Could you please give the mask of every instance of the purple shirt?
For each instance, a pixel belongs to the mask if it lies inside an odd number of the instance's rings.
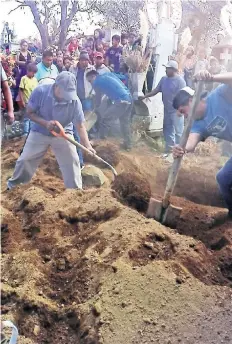
[[[120,57],[122,54],[123,48],[119,46],[120,47],[113,47],[113,46],[109,48],[106,53],[106,57],[110,58],[109,59],[109,65],[114,65],[114,72],[118,73],[120,68]]]

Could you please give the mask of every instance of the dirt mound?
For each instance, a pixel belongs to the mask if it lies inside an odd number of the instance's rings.
[[[146,211],[148,207],[149,200],[151,196],[151,191],[149,182],[145,180],[144,176],[138,174],[132,173],[123,172],[118,176],[116,178],[112,185],[112,189],[116,191],[118,198],[125,203],[139,211]]]
[[[96,141],[94,144],[94,148],[96,151],[97,155],[107,162],[111,165],[115,167],[119,164],[120,160],[120,154],[119,149],[117,145],[113,143],[105,141]],[[101,167],[107,167],[102,163],[98,163],[95,158],[84,152],[83,153],[84,157],[84,161],[93,164],[97,165]]]
[[[231,326],[232,313],[230,305],[232,276],[231,223],[225,221],[225,209],[197,205],[183,198],[173,197],[172,203],[184,207],[176,231],[166,228],[152,219],[147,219],[135,209],[144,210],[151,193],[149,182],[153,192],[162,189],[161,180],[168,167],[148,149],[143,148],[141,152],[121,153],[117,168],[119,175],[114,184],[114,191],[108,188],[85,190],[65,190],[54,156],[49,151],[31,183],[3,193],[2,198],[2,309],[3,319],[12,319],[19,328],[20,337],[19,344],[59,344],[63,343],[98,344],[119,344],[172,343],[217,344],[222,341],[230,343],[232,338],[228,330]],[[21,141],[12,141],[13,152],[7,146],[3,153],[3,160],[8,161],[3,167],[3,185],[12,170],[13,156],[8,155],[20,149]],[[205,179],[206,171],[198,161],[198,168]],[[122,204],[115,196],[116,192],[123,200]],[[208,171],[210,183],[214,172]],[[197,195],[212,191],[200,190]],[[183,168],[191,170],[189,163]],[[183,195],[189,190],[180,189]],[[198,185],[199,178],[194,183]],[[133,175],[137,170],[138,176]]]

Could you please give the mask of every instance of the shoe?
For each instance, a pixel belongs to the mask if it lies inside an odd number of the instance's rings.
[[[165,159],[169,156],[167,155],[169,154],[165,153],[160,156],[162,159]]]
[[[174,159],[172,154],[168,154],[166,158],[165,157],[165,161],[170,162],[168,163],[173,163]]]

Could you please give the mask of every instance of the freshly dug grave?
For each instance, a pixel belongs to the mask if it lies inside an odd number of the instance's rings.
[[[83,191],[73,190],[64,190],[62,181],[58,174],[47,173],[47,168],[53,166],[55,160],[49,152],[31,184],[6,192],[3,188],[2,203],[2,249],[3,253],[2,266],[2,309],[4,319],[13,319],[19,328],[20,336],[19,344],[34,343],[93,343],[116,344],[123,342],[127,344],[152,343],[217,344],[221,342],[230,343],[232,339],[229,329],[232,325],[231,296],[231,233],[232,223],[228,222],[221,224],[225,219],[225,210],[208,206],[200,206],[178,197],[173,197],[173,202],[184,205],[178,229],[180,233],[194,236],[202,241],[178,233],[161,225],[153,220],[146,219],[143,215],[121,203],[114,197],[115,192],[107,188]],[[122,153],[118,168],[119,172],[135,172],[138,164],[140,173],[145,173],[146,179],[150,181],[152,192],[162,190],[160,179],[168,167],[149,150],[143,147],[141,153],[136,149],[131,153]],[[3,154],[3,186],[7,178],[12,173],[13,157],[8,147]],[[210,169],[207,180],[216,190],[216,184]],[[208,203],[211,190],[194,191],[198,197],[208,191]],[[206,172],[198,161],[197,167],[203,177]],[[184,171],[191,171],[190,161],[184,167]],[[201,177],[194,181],[196,188]],[[187,193],[179,187],[179,192]],[[155,190],[155,179],[158,185]],[[104,170],[107,175],[110,171]]]
[[[124,202],[136,210],[146,212],[151,194],[151,190],[149,182],[145,178],[145,176],[134,173],[127,172],[123,172],[118,176],[117,176],[112,184],[112,189],[116,191],[116,196],[120,201]]]

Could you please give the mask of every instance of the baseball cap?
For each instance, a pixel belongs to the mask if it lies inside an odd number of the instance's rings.
[[[103,58],[103,54],[100,52],[96,52],[94,56],[97,58],[97,57],[102,58]]]
[[[193,96],[195,92],[193,89],[188,86],[185,87],[180,90],[187,92],[190,96]]]
[[[164,65],[163,66],[167,68],[172,68],[176,70],[178,70],[178,64],[175,60],[171,60],[169,61],[168,62],[168,63]]]
[[[55,85],[59,87],[59,88],[62,92],[62,98],[67,101],[77,100],[78,99],[76,91],[76,79],[74,75],[70,72],[66,71],[62,71],[57,77],[55,81]]]

